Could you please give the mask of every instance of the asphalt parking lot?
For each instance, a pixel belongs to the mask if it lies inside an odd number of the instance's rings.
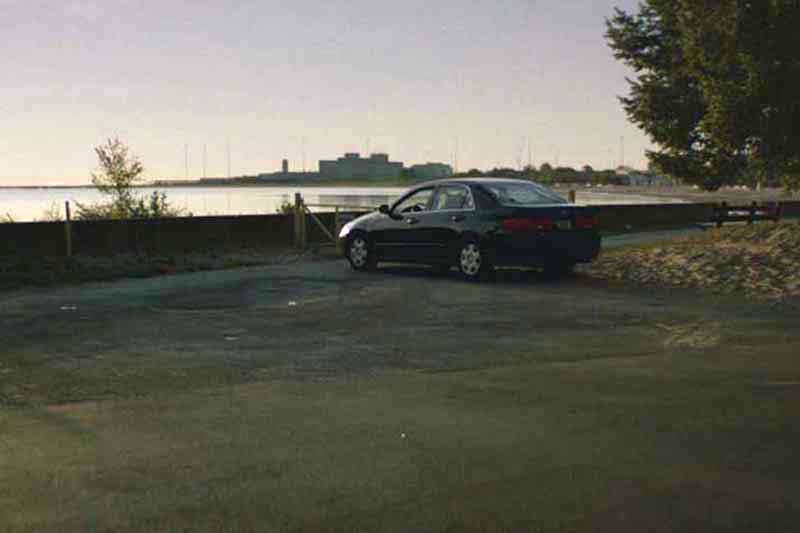
[[[4,450],[0,465],[0,523],[9,531],[62,531],[88,527],[110,531],[200,530],[205,531],[353,531],[680,530],[685,523],[706,530],[782,530],[797,519],[800,463],[790,452],[799,444],[798,312],[731,296],[631,287],[577,275],[553,282],[532,271],[501,271],[494,282],[475,284],[420,268],[392,266],[373,274],[353,273],[342,260],[317,260],[284,265],[7,293],[0,309],[0,421]]]
[[[455,271],[443,276],[418,267],[388,266],[373,274],[353,273],[343,260],[324,260],[280,266],[203,273],[47,290],[37,289],[13,293],[0,311],[3,326],[0,341],[6,354],[20,354],[5,359],[5,365],[20,363],[13,371],[29,374],[24,392],[12,387],[2,391],[6,401],[28,404],[81,400],[88,386],[95,397],[147,394],[147,386],[172,381],[170,371],[192,374],[172,384],[178,389],[263,378],[267,376],[305,379],[403,369],[442,371],[495,367],[512,364],[647,355],[663,350],[664,324],[708,324],[708,335],[737,330],[736,322],[760,320],[749,304],[701,295],[609,285],[578,274],[563,280],[547,280],[534,271],[501,271],[492,283],[474,284],[461,280]],[[118,376],[121,389],[100,390],[91,380],[92,375],[106,384],[110,376]],[[767,327],[782,331],[794,317],[775,315]],[[140,377],[156,374],[142,383],[124,378],[129,371]],[[761,339],[767,332],[753,333]]]

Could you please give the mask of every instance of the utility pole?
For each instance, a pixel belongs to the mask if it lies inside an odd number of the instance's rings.
[[[185,147],[185,179],[188,180],[189,176],[188,166],[189,148],[188,144],[186,144]]]
[[[458,174],[459,168],[459,139],[457,136],[455,139],[455,144],[454,165],[454,172]]]
[[[306,139],[304,135],[301,139],[301,148],[302,168],[302,172],[305,173],[306,171],[306,156],[305,147]]]
[[[532,168],[532,153],[531,149],[530,136],[528,136],[527,138],[527,142],[528,162],[528,169],[531,170]]]
[[[230,136],[228,136],[227,139],[226,143],[227,151],[227,176],[229,180],[231,177],[231,155]]]
[[[203,179],[207,178],[207,144],[204,144],[203,149]]]
[[[620,136],[620,166],[624,168],[625,162],[625,153],[624,136]]]

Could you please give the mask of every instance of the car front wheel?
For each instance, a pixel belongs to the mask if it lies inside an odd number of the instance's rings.
[[[374,270],[376,266],[376,262],[374,254],[369,244],[368,238],[362,234],[355,234],[348,240],[347,251],[347,257],[353,269],[360,271]]]
[[[479,280],[486,279],[494,270],[489,256],[478,242],[470,240],[463,243],[459,252],[458,263],[459,270],[465,279],[472,280]]]

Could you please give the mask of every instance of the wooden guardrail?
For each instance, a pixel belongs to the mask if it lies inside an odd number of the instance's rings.
[[[781,217],[783,209],[783,202],[771,202],[759,204],[756,201],[746,206],[732,206],[727,204],[727,202],[723,202],[713,209],[713,218],[712,222],[716,223],[717,227],[721,227],[727,222],[746,222],[750,225],[757,221],[779,221]]]
[[[300,193],[295,193],[295,199],[293,208],[294,220],[294,227],[295,247],[298,249],[305,249],[308,243],[307,228],[307,218],[310,218],[319,228],[327,239],[337,247],[337,252],[341,253],[338,235],[343,225],[345,213],[342,212],[343,210],[361,212],[368,212],[377,208],[366,206],[358,206],[339,204],[306,204]],[[314,214],[311,208],[317,208],[334,209],[333,227],[329,228]]]

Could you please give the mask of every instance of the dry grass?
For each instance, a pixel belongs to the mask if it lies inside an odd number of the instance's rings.
[[[708,231],[702,235],[653,245],[627,247],[608,251],[598,261],[582,270],[592,276],[656,286],[698,288],[718,292],[743,294],[756,299],[780,300],[800,296],[800,223],[769,223],[752,226],[727,227]]]

